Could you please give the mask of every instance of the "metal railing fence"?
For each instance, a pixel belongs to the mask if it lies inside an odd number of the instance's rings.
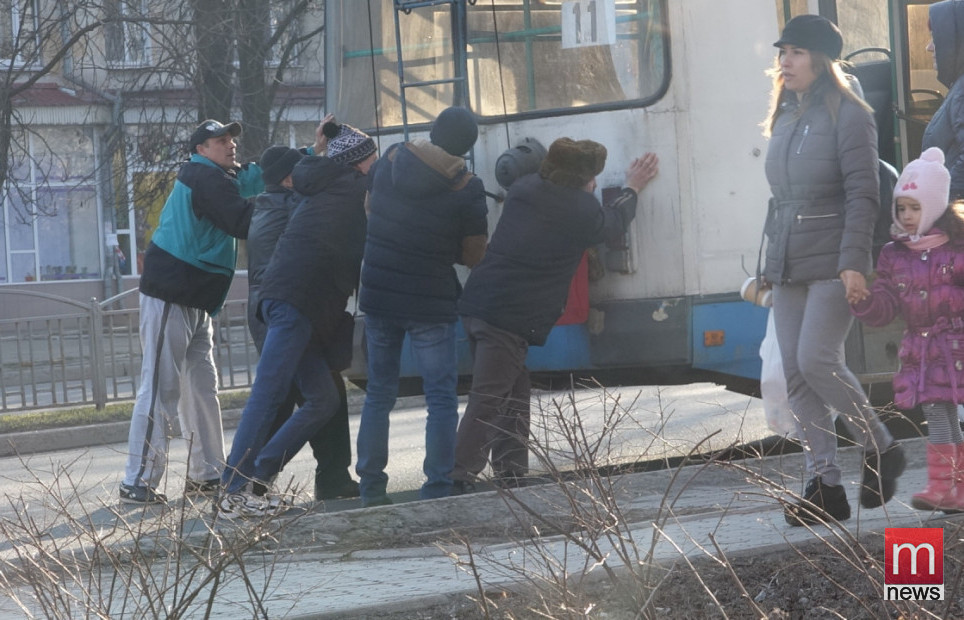
[[[132,289],[103,301],[94,298],[87,303],[44,292],[19,289],[0,290],[0,300],[7,295],[23,295],[42,299],[52,303],[37,303],[45,313],[48,308],[55,310],[68,306],[69,311],[26,318],[0,318],[0,413],[74,405],[94,405],[101,409],[109,402],[133,399],[140,381],[141,355],[138,308],[123,308],[117,303],[139,291]],[[259,355],[248,331],[246,300],[227,301],[215,319],[215,355],[220,389],[251,387]]]

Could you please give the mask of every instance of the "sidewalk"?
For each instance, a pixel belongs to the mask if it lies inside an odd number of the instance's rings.
[[[265,593],[264,602],[269,618],[343,618],[368,613],[401,613],[477,592],[475,578],[456,565],[470,561],[465,548],[453,543],[455,530],[471,534],[503,529],[511,534],[501,540],[526,540],[506,498],[492,491],[465,496],[335,512],[320,512],[324,506],[293,517],[275,517],[274,524],[282,527],[268,557],[248,554],[247,577]],[[716,546],[727,555],[764,552],[812,539],[827,528],[788,528],[776,497],[783,483],[799,493],[802,456],[797,454],[719,464],[689,466],[673,481],[674,471],[639,473],[614,478],[615,504],[625,520],[619,528],[623,539],[633,538],[643,555],[653,543],[655,561],[669,564],[685,556],[692,559],[714,554]],[[583,554],[558,536],[520,542],[495,542],[483,535],[473,546],[474,563],[487,590],[513,586],[525,580],[516,567],[527,564],[527,576],[537,575],[548,556],[573,571],[586,564]],[[910,460],[895,499],[883,509],[861,510],[856,503],[860,453],[855,447],[840,451],[855,517],[843,524],[848,531],[860,535],[890,527],[919,527],[930,515],[909,508],[910,494],[925,482],[924,439],[903,441]],[[565,501],[557,484],[546,484],[512,492],[548,522],[566,523]],[[221,584],[210,617],[230,619],[252,615],[247,589],[236,577]],[[187,537],[203,538],[212,519],[209,512],[187,526]],[[225,531],[255,528],[251,522],[214,525]],[[20,617],[8,601],[0,603],[2,617]],[[671,498],[672,509],[660,509],[665,497]],[[604,538],[599,543],[605,552],[612,542]],[[619,570],[617,554],[609,557]],[[126,514],[130,519],[139,508],[132,508]],[[337,501],[328,508],[338,510]]]
[[[672,471],[651,472],[624,476],[616,482],[618,507],[627,520],[622,538],[637,541],[642,555],[655,540],[654,561],[669,564],[684,556],[693,559],[715,554],[716,545],[728,556],[745,553],[761,553],[814,539],[814,531],[786,526],[776,495],[780,490],[747,481],[747,474],[727,465],[691,466],[671,485]],[[377,611],[417,609],[454,595],[472,595],[477,592],[474,577],[457,568],[456,561],[434,546],[324,553],[324,546],[296,558],[285,568],[284,589],[308,594],[304,596],[278,596],[271,602],[288,618],[338,618]],[[333,514],[311,514],[299,519],[290,534],[301,538],[342,531],[346,537],[351,530],[389,521],[397,531],[443,529],[453,522],[470,531],[473,525],[512,524],[515,519],[496,491],[472,496]],[[911,462],[901,479],[897,497],[883,509],[861,510],[856,505],[860,452],[853,448],[842,451],[841,465],[850,475],[847,480],[855,517],[843,524],[849,532],[864,534],[890,527],[919,527],[930,515],[909,508],[910,493],[925,482],[923,439],[904,442]],[[584,555],[558,537],[548,537],[535,544],[506,543],[474,548],[474,561],[488,589],[505,588],[523,581],[519,572],[512,569],[529,557],[529,575],[536,574],[547,564],[539,558],[549,554],[558,564],[576,568],[586,565]],[[801,454],[744,461],[740,466],[775,481],[786,480],[779,472],[799,475],[804,462]],[[563,514],[553,514],[562,503],[558,487],[550,485],[516,491],[523,502],[547,518],[565,522]],[[664,495],[677,498],[671,511],[659,512]],[[446,550],[458,555],[459,562],[468,562],[465,550],[449,545]],[[229,618],[233,612],[225,605],[214,617]],[[601,543],[604,552],[611,551],[605,538]]]
[[[549,565],[577,573],[590,564],[576,546],[550,532],[571,530],[573,496],[591,508],[601,501],[604,513],[617,516],[609,530],[619,537],[597,539],[601,548],[632,539],[634,551],[643,556],[652,548],[655,562],[668,563],[715,553],[715,544],[727,555],[762,553],[825,535],[828,528],[788,528],[778,499],[784,488],[801,494],[805,476],[801,453],[614,476],[611,489],[566,487],[553,483],[516,490],[509,495],[494,491],[430,501],[415,501],[417,482],[390,489],[395,505],[360,509],[358,499],[310,505],[303,491],[294,511],[263,523],[214,521],[209,503],[183,504],[179,492],[183,483],[184,447],[176,445],[165,489],[172,501],[161,509],[116,504],[117,473],[125,460],[126,445],[117,443],[0,461],[0,495],[24,497],[24,508],[58,549],[84,551],[85,538],[63,522],[63,514],[73,515],[75,523],[108,537],[112,548],[153,551],[171,544],[171,533],[193,550],[201,549],[213,530],[224,534],[217,542],[252,533],[269,536],[244,555],[244,576],[262,596],[268,618],[344,618],[367,614],[405,613],[478,592],[475,577],[463,570],[470,557],[460,537],[472,541],[472,557],[484,586],[491,591],[522,584]],[[766,437],[759,402],[707,384],[666,388],[611,390],[601,408],[589,391],[571,404],[595,424],[607,426],[606,403],[620,402],[633,411],[633,418],[620,422],[629,431],[612,438],[605,448],[616,455],[666,459],[687,452],[708,436],[714,441],[700,444],[705,450],[726,447],[738,436],[750,442]],[[916,527],[932,516],[909,508],[910,496],[925,483],[924,438],[903,441],[909,462],[894,500],[883,509],[861,510],[857,503],[861,453],[854,447],[839,451],[854,517],[842,525],[857,536],[888,527]],[[235,619],[252,617],[251,598],[235,562],[220,581],[209,618]],[[59,493],[66,473],[78,497],[58,498],[52,514],[42,511],[53,495],[33,493],[34,479]],[[160,582],[178,577],[163,552],[148,572]],[[313,474],[313,459],[304,452],[288,465],[302,479]],[[16,541],[0,540],[0,560],[17,561]],[[24,617],[12,600],[0,599],[0,617]],[[20,507],[0,504],[0,521],[20,518]],[[533,412],[552,410],[551,394],[537,394]],[[410,411],[411,426],[424,432],[424,410]],[[135,600],[152,596],[139,580],[129,591]],[[393,412],[393,434],[401,431],[406,411]],[[131,578],[102,566],[101,580]],[[540,433],[539,441],[556,446],[557,437]],[[421,470],[419,454],[405,469]],[[561,460],[572,461],[564,446],[558,447]],[[607,560],[621,571],[617,552]],[[419,443],[417,430],[409,441]],[[532,511],[524,517],[521,505]]]

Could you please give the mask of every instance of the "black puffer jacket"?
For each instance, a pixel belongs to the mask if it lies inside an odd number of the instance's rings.
[[[466,170],[464,160],[451,155],[425,140],[393,146],[370,170],[372,184],[360,307],[366,314],[431,323],[453,322],[457,320],[456,301],[461,290],[453,265],[460,260],[464,237],[487,234],[486,205],[483,185],[480,179]]]
[[[801,115],[795,103],[785,103],[773,129],[766,160],[766,173],[773,195],[766,223],[767,246],[764,277],[776,285],[838,278],[843,270],[853,270],[867,275],[872,267],[871,254],[874,230],[879,208],[879,183],[876,127],[871,113],[849,99],[842,99],[835,124],[816,86],[811,91],[812,103]]]
[[[294,188],[299,200],[278,243],[277,247],[265,271],[262,283],[261,300],[272,299],[284,301],[294,306],[312,322],[315,337],[326,343],[342,320],[347,300],[357,285],[365,240],[366,221],[364,202],[367,185],[366,177],[356,170],[337,163],[326,157],[308,156],[296,165],[292,173]]]
[[[482,319],[491,325],[521,336],[534,346],[544,344],[553,326],[563,313],[571,280],[585,250],[592,245],[620,236],[635,216],[637,197],[633,190],[625,188],[611,204],[602,207],[594,195],[582,190],[561,186],[543,179],[537,174],[530,174],[514,182],[506,197],[503,212],[483,259],[471,272],[458,305],[460,314]]]

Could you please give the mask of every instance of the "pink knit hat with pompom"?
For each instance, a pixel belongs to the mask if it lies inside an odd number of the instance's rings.
[[[906,197],[916,200],[921,205],[921,219],[916,234],[910,237],[911,241],[916,241],[931,230],[934,224],[947,209],[949,202],[950,174],[944,165],[945,157],[943,151],[935,146],[924,151],[919,158],[909,163],[900,175],[894,191],[894,201],[892,205],[892,214],[896,231],[906,234],[898,220],[896,208],[897,198]]]

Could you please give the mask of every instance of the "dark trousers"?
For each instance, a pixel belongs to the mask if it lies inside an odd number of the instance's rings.
[[[528,347],[527,341],[519,336],[495,327],[480,319],[462,316],[463,327],[469,339],[473,360],[473,379],[466,409],[458,429],[455,458],[456,464],[451,476],[453,480],[473,481],[489,462],[495,477],[523,476],[528,473],[528,445],[530,422],[530,379],[525,363]]]
[[[317,463],[316,468],[316,486],[333,489],[338,488],[352,479],[348,470],[352,460],[347,397],[344,380],[339,372],[332,371],[332,376],[339,398],[339,405],[332,418],[316,433],[308,441]],[[304,400],[297,388],[292,386],[287,398],[280,408],[269,436],[273,436],[276,432],[292,414],[296,406],[300,406]],[[254,305],[249,305],[249,329],[259,353],[262,349],[267,328],[256,316]]]
[[[316,461],[316,485],[328,488],[335,488],[351,480],[348,470],[352,458],[348,411],[347,394],[344,380],[339,372],[332,372],[332,378],[339,395],[339,405],[332,418],[316,433],[308,441]],[[296,406],[302,405],[303,399],[296,387],[292,387],[285,402],[279,410],[270,434],[274,434],[292,414]]]

